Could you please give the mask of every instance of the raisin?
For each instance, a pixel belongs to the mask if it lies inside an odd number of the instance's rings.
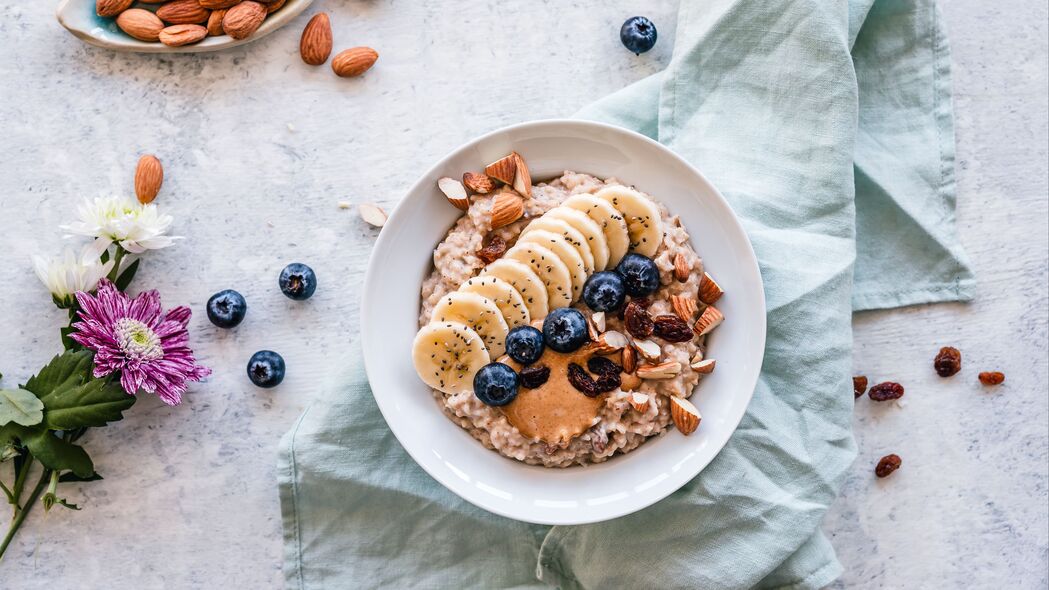
[[[646,338],[652,334],[654,329],[654,322],[644,307],[636,300],[632,300],[626,307],[624,314],[624,319],[626,328],[629,333],[636,338]]]
[[[884,382],[871,387],[868,393],[869,397],[874,401],[887,401],[901,398],[904,394],[904,387],[898,383],[892,382]]]
[[[490,234],[482,248],[477,253],[478,257],[487,264],[490,264],[501,257],[507,251],[507,244],[500,236]]]
[[[897,454],[889,454],[880,459],[875,469],[876,477],[883,478],[888,476],[898,469],[899,469],[902,463],[902,459]]]
[[[647,309],[651,306],[652,302],[649,298],[645,297],[640,297],[636,298],[633,298],[631,301],[636,303],[644,309],[648,310]]]
[[[658,316],[654,320],[654,334],[659,337],[670,342],[686,342],[691,341],[694,336],[692,328],[684,321],[676,315],[667,314]]]
[[[581,365],[574,363],[570,363],[567,370],[567,376],[570,383],[573,387],[588,397],[595,397],[601,393],[598,388],[597,384]]]
[[[1005,379],[1004,373],[995,371],[993,372],[979,372],[978,379],[982,384],[990,386],[1001,384]]]
[[[601,374],[595,382],[597,390],[602,393],[612,391],[620,387],[621,385],[621,378],[619,372],[607,373]]]
[[[622,367],[606,357],[594,356],[587,361],[587,369],[592,373],[598,375],[614,374],[617,375],[622,371]]]
[[[949,377],[959,372],[961,368],[961,354],[958,349],[951,347],[942,347],[934,360],[933,366],[938,375],[942,377]]]
[[[537,388],[544,384],[549,379],[550,373],[550,368],[542,365],[538,365],[525,368],[520,371],[519,375],[520,383],[523,387],[531,389]]]
[[[866,391],[868,383],[867,377],[863,376],[854,376],[853,379],[854,391],[855,399],[857,399],[863,395]]]

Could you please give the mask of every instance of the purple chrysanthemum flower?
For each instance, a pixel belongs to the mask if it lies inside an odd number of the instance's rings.
[[[186,307],[177,307],[163,314],[159,295],[155,290],[147,291],[133,298],[119,291],[110,281],[103,279],[99,284],[95,297],[82,291],[75,293],[80,309],[78,313],[80,320],[71,326],[76,330],[70,336],[74,341],[95,352],[93,373],[96,379],[120,370],[120,384],[130,396],[141,390],[157,394],[167,405],[178,405],[187,388],[186,381],[199,381],[210,374],[210,369],[196,364],[192,351],[189,347],[187,325],[192,312]]]

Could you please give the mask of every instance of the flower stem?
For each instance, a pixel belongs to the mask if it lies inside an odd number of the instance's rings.
[[[59,472],[56,470],[51,473],[50,481],[43,499],[44,510],[47,514],[57,500],[56,494],[59,477]]]
[[[12,521],[7,533],[0,545],[0,560],[2,560],[4,554],[15,534],[23,523],[31,507],[35,502],[41,493],[51,477],[52,471],[45,469],[39,481],[34,488],[31,493],[25,509],[17,511],[15,516]]]
[[[32,455],[27,453],[21,471],[17,474],[12,493],[14,500],[14,514],[16,518],[21,508],[19,503],[26,479],[33,461]]]
[[[115,282],[120,273],[121,263],[125,253],[125,250],[118,244],[116,244],[116,249],[113,260],[114,264],[110,272],[106,278],[112,282]]]

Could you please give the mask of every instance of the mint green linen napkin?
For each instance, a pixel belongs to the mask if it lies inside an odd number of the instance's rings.
[[[497,517],[462,501],[426,475],[398,445],[374,404],[355,349],[347,373],[338,377],[282,440],[279,465],[287,583],[292,588],[541,588],[817,588],[835,579],[841,568],[818,526],[853,458],[850,319],[852,310],[969,298],[973,282],[954,235],[953,137],[947,44],[932,0],[850,2],[709,0],[682,4],[674,56],[667,70],[603,100],[580,114],[635,129],[664,143],[695,164],[722,190],[743,222],[759,258],[766,289],[769,331],[762,375],[747,414],[725,449],[699,476],[666,499],[643,511],[605,523],[572,527],[534,526]]]

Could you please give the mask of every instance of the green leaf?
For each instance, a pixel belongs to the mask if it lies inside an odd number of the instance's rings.
[[[49,397],[66,390],[74,388],[91,378],[93,353],[86,350],[67,351],[55,357],[36,375],[29,379],[23,388],[35,394],[47,406]]]
[[[118,290],[123,291],[127,288],[137,272],[141,259],[137,259],[128,266],[121,274],[114,283]]]
[[[122,412],[134,404],[135,398],[126,394],[118,383],[112,382],[107,378],[96,379],[91,376],[93,354],[86,350],[66,352],[56,357],[25,385],[25,389],[34,393],[45,406],[43,424],[51,430],[71,430],[84,427],[103,426],[110,422],[122,419]]]
[[[62,474],[59,478],[59,483],[84,482],[103,480],[103,477],[97,473],[93,473],[90,477],[81,477],[71,472],[67,472]]]
[[[32,392],[21,389],[0,389],[0,425],[5,425],[13,422],[25,426],[30,426],[40,423],[43,418],[43,404]]]
[[[83,448],[63,440],[42,426],[42,425],[27,429],[21,440],[29,449],[33,456],[47,468],[56,471],[69,470],[81,477],[87,478],[94,474],[93,462]]]
[[[55,394],[45,396],[44,403],[46,409],[43,422],[46,427],[53,430],[71,430],[84,427],[104,426],[108,423],[122,419],[122,413],[135,403],[136,398],[125,393],[120,385],[107,379],[93,379],[83,384],[69,389],[58,390]]]

